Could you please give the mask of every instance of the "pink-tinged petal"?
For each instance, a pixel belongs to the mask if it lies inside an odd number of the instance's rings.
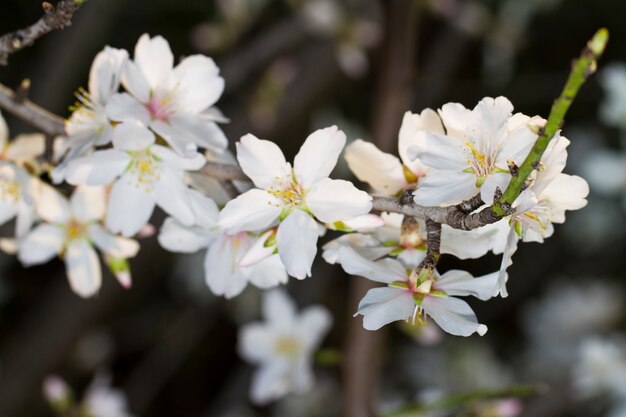
[[[279,255],[275,254],[265,258],[249,267],[244,267],[244,272],[247,277],[249,282],[258,288],[267,289],[275,287],[281,284],[285,284],[288,280],[288,276],[284,266],[281,261]]]
[[[76,219],[85,222],[96,221],[101,219],[104,217],[106,205],[106,199],[104,187],[92,186],[79,186],[74,191],[70,198],[70,202],[73,214]]]
[[[183,112],[191,114],[196,114],[205,110],[214,104],[222,94],[224,89],[224,80],[219,74],[219,70],[215,63],[211,58],[201,55],[194,55],[186,58],[174,69],[172,79],[176,93],[174,97],[176,107],[179,112]]]
[[[50,223],[65,223],[69,221],[71,211],[69,202],[62,194],[52,187],[42,182],[39,186],[35,195],[35,205],[37,213],[42,219]]]
[[[360,301],[357,314],[363,315],[363,327],[367,330],[377,330],[385,325],[396,321],[409,319],[414,313],[416,306],[410,293],[403,289],[383,287],[384,288],[375,288],[368,291],[364,298]]]
[[[105,108],[106,115],[112,120],[120,122],[130,120],[136,120],[145,125],[149,124],[151,117],[149,112],[145,105],[134,97],[126,93],[116,93],[111,98]]]
[[[372,203],[372,197],[365,192],[357,189],[351,182],[343,180],[335,180],[328,178],[323,178],[315,183],[309,190],[305,199],[307,206],[311,211],[320,221],[330,223],[337,221],[349,220],[368,213],[371,209]]]
[[[171,73],[173,69],[174,58],[168,42],[162,36],[156,36],[152,38],[147,34],[143,34],[139,39],[136,45],[134,53],[134,60],[153,90],[159,87],[164,82]]]
[[[267,189],[278,180],[288,176],[291,172],[291,168],[287,163],[281,149],[273,142],[256,138],[253,134],[249,134],[242,137],[240,141],[236,144],[237,152],[237,159],[242,169],[258,188]]]
[[[91,67],[89,77],[89,91],[93,97],[99,104],[104,105],[108,102],[112,94],[116,92],[119,86],[122,69],[128,58],[128,54],[126,50],[113,48],[106,46],[103,50],[96,55]]]
[[[289,274],[298,279],[304,279],[311,275],[311,268],[317,251],[318,229],[317,224],[313,218],[308,214],[300,210],[294,210],[279,225],[276,239],[279,255]]]
[[[107,150],[97,151],[89,155],[73,160],[68,164],[65,176],[67,182],[73,185],[106,185],[111,183],[120,175],[124,172],[131,162],[131,158],[127,153],[114,149],[105,149]]]
[[[388,284],[395,281],[406,281],[407,277],[404,266],[398,261],[389,258],[382,261],[375,262],[365,258],[352,248],[347,246],[343,246],[338,249],[339,257],[339,261],[344,271],[352,275],[362,276],[371,280]]]
[[[181,114],[172,116],[169,120],[169,124],[171,128],[172,132],[176,132],[179,138],[184,138],[185,141],[192,143],[201,148],[208,149],[215,152],[220,152],[227,148],[228,144],[228,140],[223,132],[215,122],[205,120],[195,115]]]
[[[167,250],[172,252],[193,253],[208,246],[213,239],[213,234],[199,228],[195,227],[184,226],[171,217],[166,219],[161,228],[158,236],[158,240],[161,246]]]
[[[167,213],[175,218],[182,224],[186,226],[194,225],[196,216],[192,209],[188,189],[179,172],[166,165],[161,167],[160,179],[155,183],[155,191],[154,195],[157,205]]]
[[[488,331],[486,326],[478,323],[476,315],[468,304],[464,301],[460,299],[452,297],[440,297],[426,296],[422,303],[422,307],[427,314],[446,332],[457,336],[469,336],[476,332],[482,336]]]
[[[122,151],[141,151],[155,143],[155,135],[143,124],[140,121],[131,119],[117,125],[114,130],[112,139],[114,147]]]
[[[351,143],[346,147],[344,157],[347,162],[349,167],[354,174],[360,181],[367,182],[375,191],[384,195],[394,195],[408,185],[407,181],[404,175],[402,164],[395,156],[382,152],[372,143],[357,139]]]
[[[227,203],[220,214],[219,226],[230,233],[234,233],[242,231],[258,231],[266,229],[277,219],[282,210],[279,200],[265,191],[257,189],[253,189],[242,194]]]
[[[26,266],[48,262],[51,259],[60,253],[64,245],[66,234],[64,229],[58,226],[47,224],[40,224],[20,242],[18,249],[18,259]]]
[[[67,248],[64,257],[67,274],[71,289],[80,297],[87,298],[95,295],[100,288],[102,280],[100,263],[97,254],[91,245],[84,239],[74,240]]]
[[[458,204],[472,197],[478,193],[478,189],[475,187],[476,177],[472,174],[466,173],[459,171],[438,171],[430,173],[421,179],[419,187],[414,193],[414,200],[417,204],[427,206],[446,206]]]
[[[135,257],[140,248],[138,242],[132,239],[122,237],[113,235],[104,228],[98,224],[95,223],[88,226],[88,235],[93,244],[99,248],[102,252],[111,257],[116,258],[123,258],[125,259]]]
[[[490,299],[493,295],[498,283],[498,272],[489,274],[475,278],[466,271],[456,270],[450,270],[441,276],[439,280],[432,286],[436,289],[444,291],[449,296],[473,296],[484,301]]]
[[[457,103],[448,103],[443,105],[441,109],[438,111],[446,131],[446,135],[458,138],[465,138],[465,131],[470,119],[472,111]]]
[[[129,60],[126,63],[123,70],[121,78],[121,82],[125,89],[131,93],[136,99],[143,103],[147,103],[149,101],[151,92],[151,86],[139,67],[135,62]]]
[[[346,136],[343,131],[339,130],[335,125],[324,129],[320,129],[310,134],[304,142],[294,160],[294,172],[297,180],[306,190],[321,179],[328,177],[336,165],[338,158],[346,142]]]
[[[133,236],[149,221],[155,206],[155,201],[153,193],[147,191],[142,187],[136,187],[137,179],[130,173],[125,173],[113,186],[109,198],[106,220],[107,227],[114,233],[120,233],[127,237]]]
[[[236,236],[230,236],[222,234],[210,245],[204,260],[204,267],[206,283],[214,294],[228,298],[235,297],[243,291],[247,284],[247,279],[243,272],[242,268],[237,265],[238,260],[243,250],[240,246],[241,244],[246,245],[246,241],[241,241],[242,237]]]
[[[422,131],[426,131],[443,135],[445,134],[441,120],[437,113],[430,109],[425,109],[420,114],[408,112],[405,113],[399,132],[398,151],[403,164],[407,166],[414,174],[421,175],[425,173],[426,167],[418,160],[413,159],[409,157],[409,148],[414,148],[418,149],[424,145],[424,135],[417,134]]]

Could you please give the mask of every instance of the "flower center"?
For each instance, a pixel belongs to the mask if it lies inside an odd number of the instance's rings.
[[[545,233],[551,223],[550,218],[551,211],[550,208],[545,201],[541,201],[531,209],[516,215],[514,219],[521,224],[523,228],[528,228],[533,230],[545,237]]]
[[[167,122],[168,118],[173,112],[171,101],[172,96],[170,95],[163,98],[158,97],[157,95],[153,95],[148,102],[146,106],[149,112],[152,119],[157,120],[163,121]]]
[[[4,178],[0,178],[0,198],[3,202],[16,203],[18,202],[21,196],[21,188],[19,183],[15,181]]]
[[[281,337],[276,341],[275,346],[275,351],[283,356],[292,357],[296,356],[300,350],[300,342],[294,337],[288,336],[284,336],[286,337]]]
[[[278,177],[276,182],[270,187],[266,191],[283,202],[283,205],[289,208],[298,208],[304,206],[306,191],[297,181],[293,175],[290,175],[286,180]]]
[[[159,161],[148,149],[134,153],[131,153],[132,157],[130,167],[130,171],[133,173],[136,180],[136,187],[143,186],[147,192],[153,190],[153,184],[160,179]]]
[[[82,223],[74,219],[72,219],[66,226],[66,235],[68,241],[81,238],[85,234],[86,230],[86,226]]]
[[[487,177],[492,174],[496,170],[506,172],[506,170],[501,169],[496,166],[497,147],[491,150],[489,146],[484,146],[479,149],[475,146],[475,143],[470,143],[468,140],[465,144],[464,151],[467,157],[467,162],[469,166],[464,172],[473,173],[476,177],[476,187],[481,187]]]

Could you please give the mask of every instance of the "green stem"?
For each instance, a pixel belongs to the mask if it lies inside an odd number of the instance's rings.
[[[398,417],[416,415],[424,412],[441,410],[466,405],[478,401],[485,401],[512,398],[523,398],[541,394],[546,391],[546,387],[541,385],[516,385],[504,389],[496,390],[492,390],[486,389],[454,394],[429,403],[408,406],[382,414],[383,417]]]
[[[544,152],[553,136],[562,126],[564,118],[579,90],[589,76],[595,72],[598,60],[602,54],[608,41],[608,32],[606,28],[599,29],[583,50],[580,57],[575,61],[564,88],[560,95],[554,102],[546,124],[543,128],[538,129],[538,138],[529,154],[517,171],[517,175],[513,176],[507,188],[499,199],[495,200],[491,209],[497,216],[502,217],[509,214],[511,205],[520,194],[527,179],[539,163]]]

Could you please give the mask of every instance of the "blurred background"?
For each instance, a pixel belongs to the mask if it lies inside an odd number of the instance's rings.
[[[506,95],[521,113],[546,117],[566,78],[570,63],[597,28],[607,26],[612,37],[597,74],[585,86],[570,111],[562,134],[572,141],[566,173],[583,175],[592,185],[588,207],[572,214],[544,244],[521,245],[510,271],[509,298],[470,303],[489,331],[485,337],[456,338],[428,328],[418,332],[400,325],[387,327],[382,340],[362,339],[376,348],[381,373],[372,365],[377,395],[370,399],[379,411],[475,389],[501,389],[518,383],[542,388],[530,398],[473,403],[427,414],[477,416],[626,416],[625,240],[626,190],[626,2],[614,0],[359,0],[349,1],[313,0],[89,0],[76,14],[72,26],[41,38],[34,46],[11,56],[9,66],[0,68],[0,83],[16,88],[25,77],[31,79],[30,99],[65,118],[79,86],[86,86],[91,59],[106,45],[132,50],[140,34],[163,35],[178,58],[199,52],[215,58],[226,81],[226,90],[218,105],[231,122],[222,126],[232,144],[247,132],[276,141],[290,159],[312,130],[336,123],[349,137],[375,141],[381,149],[396,153],[397,130],[403,113],[455,101],[471,108],[484,96]],[[0,416],[52,416],[42,394],[42,382],[48,374],[62,375],[80,396],[96,374],[107,373],[127,398],[130,411],[136,416],[339,416],[351,379],[342,363],[316,365],[317,386],[310,394],[288,397],[264,408],[252,407],[247,396],[252,368],[236,356],[237,327],[259,317],[259,290],[251,287],[234,300],[218,299],[205,287],[202,266],[203,252],[196,255],[173,255],[160,248],[154,238],[143,239],[141,253],[132,261],[134,286],[126,292],[109,276],[97,298],[83,301],[70,291],[61,261],[25,269],[12,256],[0,255]],[[349,295],[355,279],[318,259],[311,279],[289,282],[287,289],[301,307],[318,302],[331,310],[335,321],[323,348],[343,352],[345,366],[351,326],[361,327],[361,318],[351,318],[361,294]],[[34,23],[42,14],[38,0],[2,0],[0,34]],[[479,260],[462,262],[444,255],[439,269],[464,268],[477,275],[497,270],[501,258],[491,255]],[[34,130],[20,121],[6,116],[12,135]],[[351,178],[345,162],[337,168],[336,176]]]

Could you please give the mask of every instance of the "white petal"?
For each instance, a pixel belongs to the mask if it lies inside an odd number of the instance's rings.
[[[184,226],[171,217],[166,219],[161,228],[158,236],[158,240],[161,246],[169,251],[174,252],[193,253],[203,248],[206,248],[213,239],[213,234],[195,227]]]
[[[11,198],[6,199],[0,198],[0,225],[4,224],[13,218],[17,215],[20,201],[15,201]]]
[[[232,233],[244,230],[249,231],[258,231],[263,230],[270,226],[278,217],[282,210],[278,200],[264,190],[254,189],[242,194],[227,203],[220,214],[219,226]]]
[[[215,241],[210,245],[204,260],[205,281],[214,294],[231,298],[236,296],[241,293],[247,284],[247,280],[242,268],[238,266],[238,261],[242,254],[249,245],[247,242],[248,237],[244,233],[233,236],[225,234],[219,235]]]
[[[275,355],[275,345],[276,341],[279,336],[278,332],[272,326],[256,322],[244,325],[240,328],[238,340],[238,354],[247,361],[253,363],[261,363],[266,361]]]
[[[147,34],[143,34],[139,39],[136,45],[134,53],[134,60],[148,82],[151,88],[155,89],[163,83],[171,73],[173,69],[174,58],[168,42],[162,36],[156,36],[152,38]]]
[[[167,142],[178,155],[185,157],[191,154],[195,154],[197,150],[197,146],[189,140],[185,132],[174,128],[169,122],[156,119],[150,122],[149,127]]]
[[[199,147],[219,152],[227,148],[228,141],[224,133],[214,122],[201,119],[200,117],[194,115],[182,114],[171,116],[169,122],[171,129],[168,133],[174,134],[179,139],[184,139],[185,142],[193,143]]]
[[[136,120],[146,125],[150,122],[150,113],[143,103],[139,101],[134,97],[126,93],[117,93],[112,96],[105,109],[107,116],[111,119],[117,121],[121,121]]]
[[[206,230],[212,229],[216,227],[219,219],[219,209],[213,199],[204,195],[197,191],[192,189],[188,189],[188,192],[192,210],[195,216],[195,223]]]
[[[448,333],[459,336],[469,336],[476,332],[481,336],[485,334],[487,330],[486,326],[478,323],[476,316],[472,309],[465,301],[452,297],[448,297],[444,298],[440,297],[427,296],[422,303],[423,309],[442,329]]]
[[[463,138],[465,134],[465,130],[469,122],[471,115],[471,111],[458,103],[448,103],[443,105],[439,112],[441,118],[446,130],[446,134],[458,138]]]
[[[151,193],[146,192],[144,188],[135,186],[137,180],[129,173],[125,173],[113,186],[109,198],[106,220],[107,227],[114,233],[120,233],[126,237],[130,237],[139,231],[149,220],[155,206],[155,200]]]
[[[304,279],[311,275],[311,269],[317,250],[318,228],[314,219],[308,214],[300,210],[294,210],[279,225],[276,239],[279,255],[289,274],[298,279]]]
[[[447,206],[461,203],[477,194],[478,190],[475,186],[476,181],[476,177],[471,174],[458,171],[439,171],[430,173],[421,179],[418,189],[414,193],[414,199],[417,204],[428,206]]]
[[[258,405],[264,405],[289,393],[292,386],[289,371],[290,369],[287,361],[283,360],[268,363],[263,365],[260,369],[256,371],[252,378],[250,395],[252,402]]]
[[[405,281],[407,278],[404,266],[399,262],[389,258],[384,261],[375,262],[365,258],[357,253],[354,249],[350,247],[343,246],[339,248],[339,261],[343,269],[348,273],[352,275],[356,275],[365,277],[371,280],[388,284],[395,281]]]
[[[507,238],[506,246],[504,250],[501,264],[498,276],[498,285],[494,292],[494,296],[500,294],[502,298],[508,297],[508,292],[506,286],[508,279],[508,275],[507,271],[508,267],[512,265],[512,257],[517,250],[518,246],[519,238],[514,228],[511,225]]]
[[[172,78],[176,89],[175,99],[177,109],[183,112],[194,114],[199,113],[213,105],[219,98],[222,94],[224,89],[224,80],[219,74],[219,70],[215,63],[211,58],[201,55],[193,55],[186,58],[174,69]]]
[[[111,183],[120,175],[124,172],[131,162],[131,158],[127,153],[119,151],[115,149],[109,149],[94,152],[90,155],[75,159],[68,164],[65,178],[70,184],[77,185],[81,184],[88,185],[106,185]]]
[[[346,147],[344,157],[347,162],[349,167],[354,174],[360,181],[367,182],[375,191],[384,195],[394,195],[408,185],[407,181],[404,175],[402,165],[398,158],[392,155],[382,152],[372,143],[357,139],[351,143]]]
[[[116,92],[119,86],[122,69],[128,57],[127,50],[113,48],[106,46],[103,50],[96,55],[91,67],[89,77],[89,91],[94,98],[99,104],[104,105],[108,102],[112,94]]]
[[[170,148],[160,145],[153,145],[150,149],[151,153],[156,156],[166,165],[177,171],[187,171],[198,170],[206,163],[206,159],[203,154],[196,152],[188,152],[184,157],[174,152]]]
[[[290,298],[286,291],[282,289],[273,289],[268,291],[264,292],[262,302],[262,311],[264,319],[275,328],[285,330],[291,330],[295,321],[297,313],[297,308],[294,300]]]
[[[115,148],[124,151],[141,151],[153,144],[156,139],[154,135],[144,124],[137,120],[131,119],[123,122],[116,126],[113,133],[113,144]]]
[[[473,110],[466,131],[467,135],[472,139],[484,144],[488,146],[492,149],[500,145],[507,136],[507,121],[512,117],[513,106],[507,98],[501,96],[496,98],[486,97],[481,100]]]
[[[418,160],[414,160],[409,157],[409,148],[414,147],[418,149],[423,146],[424,136],[417,133],[424,130],[434,133],[445,134],[441,120],[437,113],[430,109],[425,109],[419,114],[415,114],[408,111],[404,115],[399,134],[398,149],[401,160],[414,174],[421,175],[425,173],[425,166]]]
[[[40,224],[20,242],[18,250],[18,259],[25,265],[29,265],[45,263],[60,253],[63,247],[65,239],[65,230],[57,226],[46,224]]]
[[[244,267],[244,272],[247,276],[250,283],[261,289],[266,289],[278,286],[287,282],[288,276],[284,266],[278,254],[274,254],[247,268]]]
[[[124,67],[121,79],[121,82],[126,90],[130,92],[134,97],[143,103],[147,103],[150,98],[151,88],[147,79],[137,64],[129,59]]]
[[[38,215],[44,220],[50,223],[65,223],[69,220],[71,211],[69,201],[55,189],[52,187],[42,182],[37,189],[35,196],[35,204]]]
[[[45,149],[45,138],[44,134],[35,133],[31,134],[24,134],[16,136],[11,142],[6,151],[6,158],[10,160],[19,162],[24,161],[32,161],[43,154]]]
[[[468,168],[467,156],[464,152],[464,146],[462,141],[454,137],[426,132],[420,132],[418,135],[418,141],[422,141],[419,146],[410,147],[410,153],[414,153],[416,158],[429,168],[440,170],[450,170],[461,171]]]
[[[542,198],[547,197],[553,206],[563,210],[577,210],[587,205],[586,198],[589,192],[589,187],[586,181],[582,177],[565,174],[559,174],[545,189],[542,194]],[[553,222],[563,221],[564,219],[553,219]]]
[[[105,191],[103,187],[93,186],[79,186],[74,191],[70,199],[71,206],[74,217],[79,220],[85,222],[93,221],[102,219],[104,217],[106,202]]]
[[[400,289],[384,287],[385,288],[375,288],[368,291],[364,298],[360,301],[357,314],[363,315],[363,327],[368,330],[378,330],[383,326],[392,322],[402,320],[406,320],[411,317],[416,307],[413,299],[410,293],[404,289]]]
[[[501,192],[505,191],[511,179],[511,175],[508,173],[493,173],[486,178],[480,189],[481,198],[484,203],[488,204],[492,204],[497,189],[499,188]]]
[[[372,197],[365,192],[357,189],[351,182],[343,180],[335,180],[328,178],[323,178],[315,183],[310,189],[306,196],[306,202],[307,206],[311,211],[320,221],[330,223],[337,221],[349,220],[361,215],[367,214],[371,210],[372,204]]]
[[[4,149],[6,146],[9,138],[9,134],[8,127],[6,123],[6,121],[2,115],[0,113],[0,149]]]
[[[329,311],[325,308],[319,305],[315,305],[306,308],[302,311],[297,321],[296,329],[300,334],[300,339],[304,341],[306,345],[309,349],[314,349],[318,347],[330,328],[332,323],[332,317]]]
[[[196,218],[195,214],[192,210],[190,198],[188,193],[188,189],[178,172],[167,166],[162,166],[159,179],[155,184],[155,190],[154,197],[156,202],[159,207],[182,223],[183,225],[190,226],[194,224]]]
[[[320,129],[309,135],[301,147],[294,160],[294,170],[297,181],[306,189],[310,188],[312,185],[321,179],[329,176],[336,164],[339,156],[346,142],[346,135],[340,130],[335,125],[324,129]]]
[[[291,168],[287,163],[281,149],[274,143],[270,141],[259,139],[249,134],[242,137],[240,141],[236,144],[237,152],[237,159],[242,169],[257,187],[265,189],[270,187],[277,179],[281,179],[290,174]]]
[[[441,276],[439,280],[434,284],[434,288],[444,291],[449,296],[473,296],[482,300],[487,300],[491,298],[497,285],[498,277],[498,272],[493,273],[475,278],[466,271],[456,270],[450,270]]]
[[[140,247],[137,241],[131,239],[113,235],[101,226],[98,224],[90,224],[88,230],[89,237],[96,246],[104,253],[114,258],[123,258],[125,259],[134,257],[138,252]]]
[[[101,270],[99,260],[96,253],[90,244],[85,239],[78,239],[69,244],[65,253],[65,261],[69,282],[72,289],[75,293],[84,298],[93,296],[101,287]]]
[[[453,255],[461,259],[476,259],[481,257],[490,251],[496,251],[496,243],[498,242],[499,226],[489,225],[468,231],[455,229],[447,225],[442,225],[441,245],[440,252]]]

